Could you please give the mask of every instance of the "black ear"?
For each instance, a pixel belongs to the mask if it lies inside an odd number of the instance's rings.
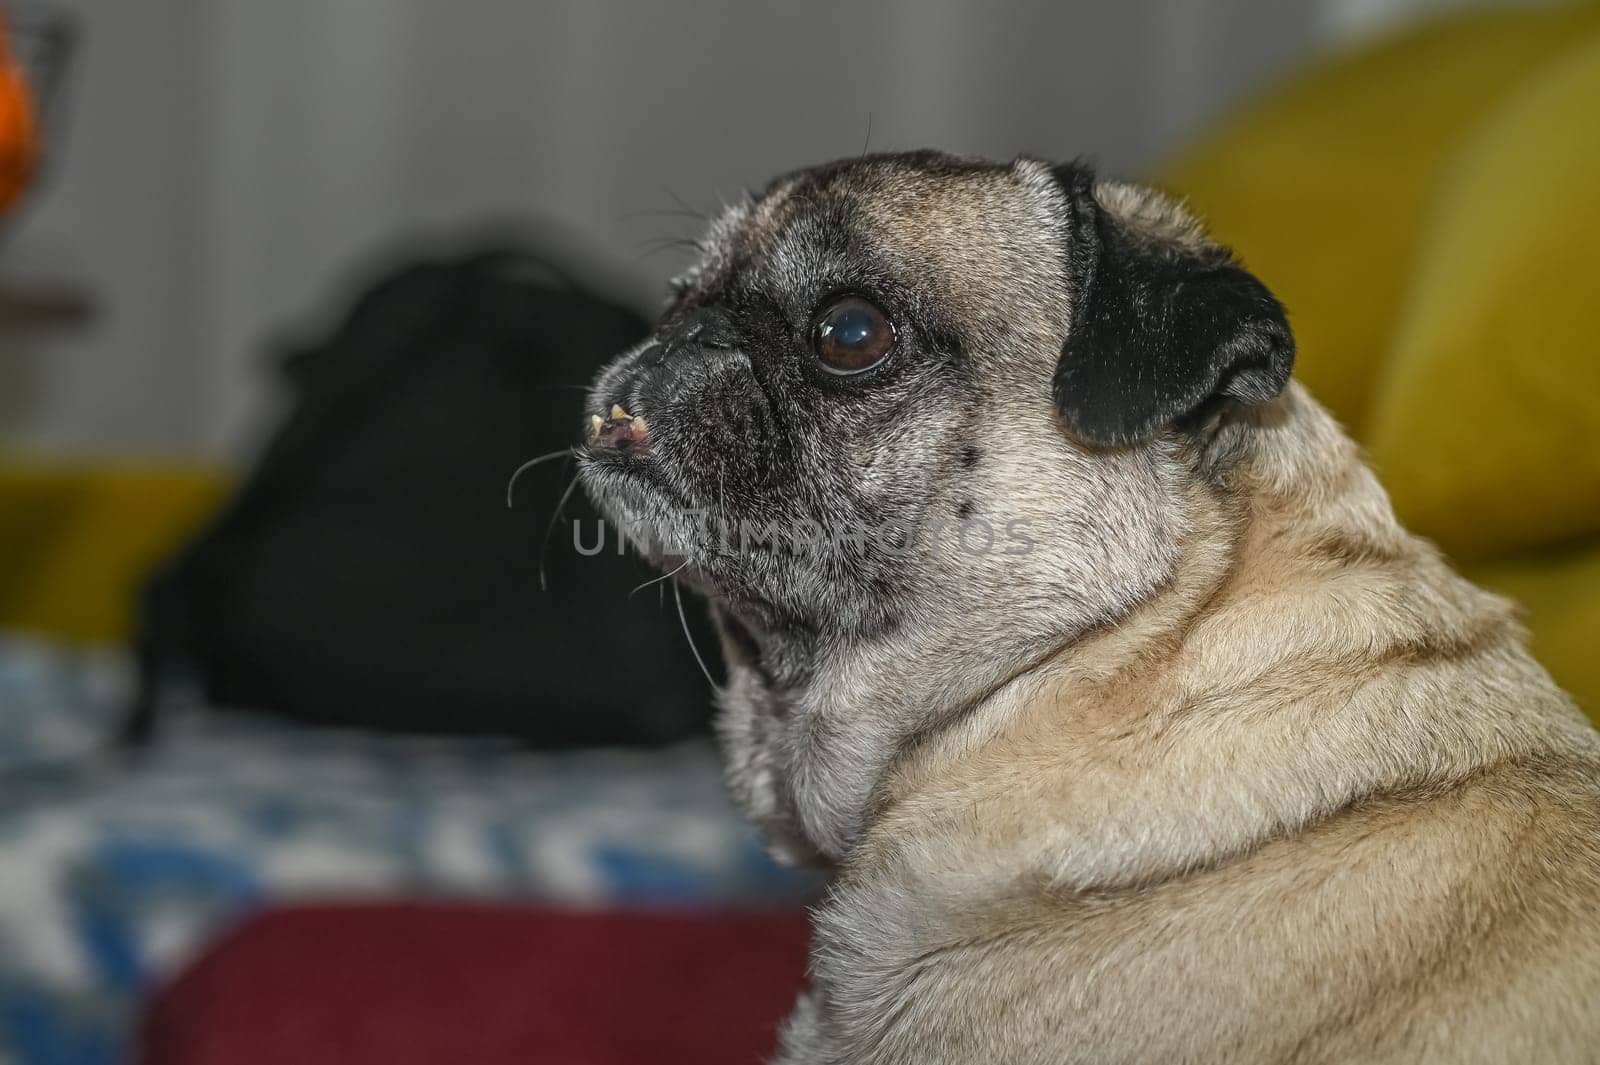
[[[1169,426],[1182,425],[1221,402],[1260,403],[1278,395],[1287,384],[1294,358],[1294,344],[1282,307],[1262,283],[1236,263],[1227,249],[1136,229],[1111,214],[1094,196],[1094,176],[1085,166],[1071,165],[1056,170],[1071,211],[1069,282],[1072,288],[1069,331],[1053,382],[1054,401],[1067,428],[1084,441],[1101,446],[1126,445],[1147,439]]]

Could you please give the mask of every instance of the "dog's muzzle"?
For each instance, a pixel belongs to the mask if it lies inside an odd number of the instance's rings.
[[[712,353],[733,347],[734,338],[725,316],[717,310],[702,308],[670,318],[658,327],[654,340],[640,349],[612,380],[606,382],[606,392],[595,397],[607,406],[602,412],[590,412],[586,443],[594,452],[611,458],[642,457],[650,452],[652,441],[648,412],[665,409],[675,392],[683,387],[686,377]]]

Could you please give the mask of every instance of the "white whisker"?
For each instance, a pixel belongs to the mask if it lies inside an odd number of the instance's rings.
[[[545,562],[551,537],[558,521],[562,515],[564,507],[566,503],[579,483],[580,477],[575,476],[558,500],[557,506],[548,525],[541,545],[539,561],[539,576],[541,591],[547,591]]]
[[[508,509],[513,506],[513,495],[517,481],[525,471],[544,462],[555,458],[574,455],[576,451],[569,447],[528,460],[517,468],[511,476],[507,484],[506,495]]]
[[[673,579],[672,584],[674,590],[678,613],[684,633],[696,661],[714,692],[721,692],[720,686],[716,682],[696,646],[689,628],[682,600],[680,587],[677,581]]]
[[[627,595],[631,597],[641,590],[653,584],[670,579],[689,565],[692,559],[685,559],[685,561],[673,570],[646,581],[632,589]]]

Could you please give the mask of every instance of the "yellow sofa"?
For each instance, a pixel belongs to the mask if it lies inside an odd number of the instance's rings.
[[[29,463],[14,460],[0,464],[0,629],[30,631],[77,642],[106,642],[124,639],[130,631],[135,598],[147,572],[217,507],[228,479],[214,469],[165,465]]]

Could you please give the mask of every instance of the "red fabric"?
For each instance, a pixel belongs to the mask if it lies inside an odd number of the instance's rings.
[[[231,933],[159,995],[146,1019],[138,1061],[145,1065],[725,1065],[755,1065],[772,1052],[777,1027],[801,988],[808,935],[805,914],[588,914],[474,905],[351,905],[285,909],[256,916]]]

